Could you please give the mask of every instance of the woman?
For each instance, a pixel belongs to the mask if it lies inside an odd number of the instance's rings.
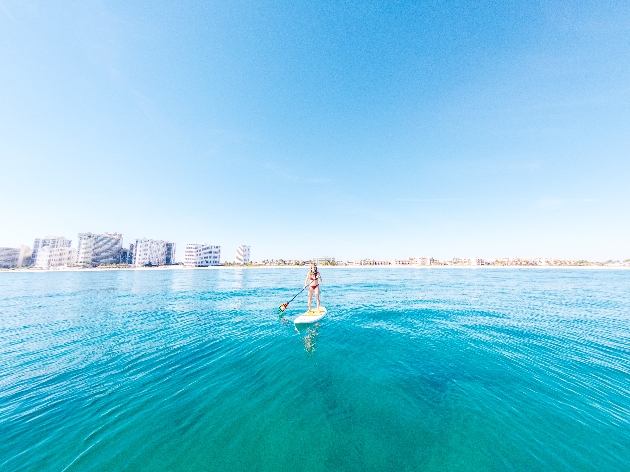
[[[317,308],[319,311],[320,305],[320,288],[319,286],[322,280],[321,276],[317,269],[317,264],[312,263],[304,284],[309,286],[309,291],[308,293],[309,297],[308,302],[308,311],[311,311],[312,301],[313,294],[315,293],[316,297]]]

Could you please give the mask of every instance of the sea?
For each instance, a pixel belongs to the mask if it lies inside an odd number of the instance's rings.
[[[306,293],[299,294],[281,318],[277,308],[300,290],[307,270],[297,269],[104,270],[100,271],[0,272],[0,471],[623,471],[630,470],[630,270],[479,268],[322,268],[322,303],[329,312],[317,325],[296,327],[292,320],[307,308]]]

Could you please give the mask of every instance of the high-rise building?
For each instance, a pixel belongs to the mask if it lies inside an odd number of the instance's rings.
[[[175,261],[176,249],[176,243],[172,242],[166,242],[166,260],[165,264],[168,265],[172,265],[176,263]]]
[[[134,243],[130,243],[129,248],[129,250],[127,254],[126,263],[130,265],[133,265],[134,263],[135,245]]]
[[[250,246],[242,245],[237,248],[235,262],[238,264],[248,264],[250,261]]]
[[[76,249],[71,247],[60,247],[44,246],[39,249],[35,267],[44,269],[48,269],[52,267],[65,267],[73,265],[76,259]]]
[[[19,254],[19,248],[0,247],[0,268],[6,268],[17,267],[17,265]]]
[[[190,243],[186,245],[185,252],[185,256],[184,265],[191,267],[203,267],[220,265],[220,246],[216,246],[212,245],[195,243]]]
[[[159,240],[155,240],[144,238],[136,239],[133,245],[133,265],[138,267],[147,266],[156,266],[168,264],[173,259],[175,250],[175,243]]]
[[[15,267],[21,267],[30,264],[32,252],[31,248],[27,246],[22,245],[18,248],[10,248],[4,247],[0,248],[0,267],[4,268]]]
[[[29,247],[22,244],[19,248],[19,252],[17,264],[17,267],[21,267],[30,265],[33,250]]]
[[[71,240],[68,240],[64,237],[47,236],[43,238],[37,238],[34,240],[33,251],[31,257],[31,264],[36,266],[37,262],[37,258],[40,250],[45,247],[57,248],[58,247],[71,247]]]
[[[129,248],[124,248],[124,246],[121,250],[120,255],[120,264],[131,264],[131,262],[129,262],[130,250]]]
[[[123,239],[122,234],[116,233],[105,233],[101,234],[83,233],[79,233],[76,258],[76,264],[83,266],[97,266],[105,264],[116,264],[120,262],[120,257]]]

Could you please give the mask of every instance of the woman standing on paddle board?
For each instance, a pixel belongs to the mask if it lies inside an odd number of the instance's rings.
[[[309,273],[306,278],[304,285],[309,285],[308,300],[308,311],[311,310],[313,294],[315,293],[316,297],[317,309],[320,310],[320,289],[319,285],[322,281],[321,274],[318,272],[316,264],[312,263],[310,269]]]

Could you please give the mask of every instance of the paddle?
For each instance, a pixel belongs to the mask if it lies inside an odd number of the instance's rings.
[[[285,310],[286,310],[290,302],[291,302],[307,288],[312,282],[309,281],[292,299],[287,302],[280,305],[278,309],[279,313],[279,318],[281,319]]]

